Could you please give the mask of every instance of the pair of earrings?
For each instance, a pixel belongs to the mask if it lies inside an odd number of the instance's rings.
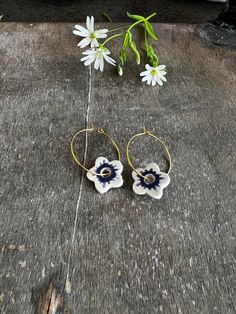
[[[121,162],[121,154],[118,145],[110,135],[104,132],[104,130],[100,128],[96,129],[94,127],[78,131],[73,137],[71,141],[71,153],[76,163],[87,172],[87,178],[95,183],[95,187],[99,193],[104,193],[113,188],[120,188],[123,184],[123,180],[122,176],[123,166]],[[132,176],[134,180],[133,186],[133,190],[136,194],[141,195],[147,194],[155,199],[160,199],[163,194],[163,189],[167,187],[170,182],[169,174],[172,167],[172,159],[169,150],[162,140],[161,140],[145,128],[144,128],[143,132],[134,135],[128,142],[126,148],[126,156],[128,163],[132,169]],[[118,156],[118,160],[108,161],[108,159],[104,157],[98,157],[95,162],[95,166],[90,169],[88,169],[80,162],[74,149],[74,143],[76,138],[83,132],[91,132],[95,131],[107,137],[115,147]],[[155,162],[150,163],[144,168],[136,168],[131,161],[129,153],[129,149],[131,142],[141,136],[148,136],[153,138],[162,145],[168,160],[168,172],[161,172],[159,167]]]

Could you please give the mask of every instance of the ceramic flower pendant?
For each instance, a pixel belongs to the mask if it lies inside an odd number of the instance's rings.
[[[89,170],[92,172],[87,172],[87,178],[95,183],[95,187],[99,193],[104,193],[108,191],[109,189],[114,188],[118,188],[122,186],[123,184],[123,179],[121,175],[121,174],[123,170],[123,166],[121,162],[117,160],[112,161],[108,161],[105,157],[99,157],[96,159],[95,166]],[[98,175],[100,174],[104,174],[104,176]]]
[[[136,194],[141,195],[147,194],[154,198],[155,199],[159,199],[162,197],[163,193],[163,189],[167,187],[170,182],[170,178],[168,174],[160,171],[159,166],[155,163],[151,163],[147,165],[145,169],[140,169],[142,168],[137,169],[137,170],[144,178],[140,176],[134,171],[132,172],[132,176],[135,181],[133,184],[133,190]]]

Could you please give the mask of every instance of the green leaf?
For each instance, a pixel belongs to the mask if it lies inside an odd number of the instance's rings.
[[[110,22],[112,22],[112,17],[111,19],[110,15],[105,12],[104,13],[103,11],[102,16]]]
[[[146,30],[152,38],[156,40],[158,39],[154,32],[151,24],[146,20],[144,21],[145,25],[145,28]]]
[[[127,11],[127,16],[133,19],[138,21],[145,20],[145,17],[138,15],[133,15],[128,12]]]
[[[133,54],[138,65],[139,63],[140,65],[140,55],[134,42],[132,41],[130,41],[129,46],[129,47]]]
[[[126,48],[126,47],[129,42],[131,37],[131,33],[129,31],[125,32],[125,33],[123,37],[122,47],[125,48]]]

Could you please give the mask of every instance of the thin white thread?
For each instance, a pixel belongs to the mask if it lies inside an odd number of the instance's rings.
[[[78,217],[78,213],[80,202],[82,195],[83,182],[84,178],[84,173],[82,173],[79,190],[79,194],[76,207],[75,219],[74,222],[72,238],[71,243],[71,248],[69,252],[68,261],[67,273],[66,280],[66,284],[65,288],[67,293],[71,293],[71,284],[69,280],[70,268],[70,263],[74,240],[75,238],[76,228]],[[92,85],[91,81],[92,69],[90,64],[89,69],[89,83],[88,100],[86,112],[85,123],[85,128],[88,128],[89,120],[90,107],[91,97],[91,91]],[[84,163],[86,163],[87,154],[88,140],[88,135],[86,131],[85,136],[85,145],[83,159]]]

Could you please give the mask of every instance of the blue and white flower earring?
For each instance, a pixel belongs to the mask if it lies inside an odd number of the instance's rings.
[[[77,164],[83,169],[87,172],[87,178],[95,183],[95,187],[99,193],[103,193],[107,192],[110,188],[120,188],[123,184],[123,179],[121,175],[123,170],[123,166],[120,160],[121,158],[121,154],[118,146],[114,140],[111,136],[104,132],[104,130],[99,128],[97,130],[93,127],[89,129],[84,129],[77,132],[73,137],[71,141],[71,152],[74,159]],[[112,143],[116,149],[118,156],[118,160],[108,161],[108,159],[104,157],[98,157],[95,162],[95,166],[90,169],[88,169],[79,161],[77,156],[74,150],[74,142],[78,135],[84,132],[91,132],[95,131],[106,136]]]
[[[136,194],[141,195],[147,194],[155,199],[160,199],[163,194],[163,189],[167,187],[170,183],[170,179],[169,174],[172,167],[172,159],[169,151],[166,145],[161,140],[151,133],[144,127],[144,131],[133,136],[129,141],[126,148],[126,154],[127,160],[131,168],[133,169],[132,176],[134,180],[133,186],[133,190]],[[129,152],[129,148],[132,141],[136,138],[141,136],[148,136],[153,138],[162,145],[165,151],[168,160],[169,166],[167,173],[161,172],[159,167],[155,162],[150,163],[144,168],[135,168],[133,164],[130,159]]]

